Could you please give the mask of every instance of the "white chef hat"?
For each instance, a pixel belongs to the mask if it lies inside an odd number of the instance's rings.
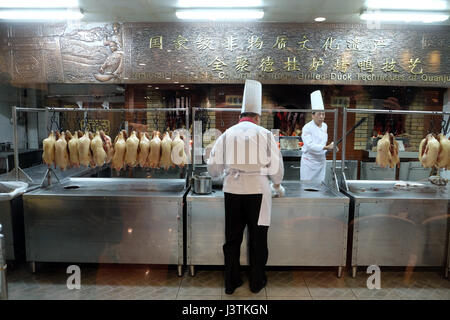
[[[251,112],[256,114],[261,115],[262,101],[262,86],[260,82],[253,80],[246,80],[244,89],[242,105],[241,113]]]
[[[311,93],[311,108],[314,110],[324,110],[324,106],[322,97],[321,92],[320,90],[317,90]]]

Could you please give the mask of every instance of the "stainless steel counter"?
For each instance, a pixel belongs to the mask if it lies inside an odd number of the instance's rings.
[[[10,200],[0,200],[0,223],[3,227],[3,233],[5,237],[5,259],[9,261],[23,261],[25,256],[24,232],[23,221],[23,209],[22,196],[19,196]]]
[[[450,196],[449,187],[439,187],[426,182],[388,181],[364,181],[348,180],[349,191],[343,191],[351,198],[350,216],[353,229],[351,233],[352,243],[352,273],[355,277],[357,266],[377,265],[382,266],[444,266],[446,254],[449,229],[449,202]]]
[[[282,183],[286,190],[286,196],[282,198],[273,198],[271,224],[268,237],[269,255],[268,266],[337,266],[339,277],[346,261],[348,210],[349,199],[340,193],[336,192],[322,184],[294,181],[286,181]],[[215,190],[211,195],[197,195],[191,191],[186,198],[187,204],[187,263],[190,267],[193,276],[195,265],[224,265],[222,246],[224,242],[224,196],[222,191]],[[241,248],[241,264],[247,264],[246,235]]]
[[[28,194],[30,197],[51,196],[92,197],[107,197],[114,196],[115,198],[122,197],[156,198],[163,199],[175,199],[183,196],[186,191],[184,179],[144,179],[124,178],[69,178],[64,180],[61,184],[55,184],[49,187],[36,190]]]
[[[7,261],[19,261],[24,259],[25,253],[24,225],[23,218],[23,199],[21,195],[11,201],[4,202],[0,202],[0,222],[4,227],[7,247],[6,254]],[[29,183],[26,192],[29,192],[40,187],[40,186],[47,170],[47,165],[40,165],[23,169],[22,169],[34,182]],[[61,181],[67,177],[89,175],[96,172],[95,169],[81,167],[83,168],[72,168],[64,171],[58,170],[53,170]],[[7,174],[0,175],[0,181],[6,178]]]
[[[183,260],[183,198],[187,192],[184,179],[138,179],[116,178],[68,178],[60,184],[23,194],[25,231],[27,261],[33,262],[61,262],[159,264],[178,264],[178,271],[181,276]]]
[[[410,200],[449,200],[450,196],[449,187],[443,186],[443,187],[434,185],[429,182],[392,181],[371,181],[367,180],[363,181],[351,180],[347,180],[349,191],[344,192],[354,199],[363,200],[367,202],[379,201],[381,199]]]
[[[292,181],[283,181],[282,184],[286,190],[286,195],[282,198],[273,198],[273,203],[289,203],[296,202],[300,199],[304,202],[313,202],[319,199],[328,199],[341,200],[345,202],[346,197],[343,195],[322,184],[308,182]],[[217,201],[218,198],[223,200],[224,194],[222,190],[213,190],[212,194],[201,195],[203,194],[196,194],[193,192],[189,192],[188,201]]]

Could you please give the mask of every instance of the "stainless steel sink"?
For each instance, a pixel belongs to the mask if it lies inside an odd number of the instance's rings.
[[[28,184],[20,181],[0,181],[0,222],[3,226],[3,232],[5,239],[5,249],[6,253],[5,256],[7,260],[20,260],[24,258],[25,252],[23,222],[23,208],[21,195],[26,191]]]
[[[0,201],[5,200],[10,200],[20,195],[25,192],[28,186],[28,184],[24,182],[18,181],[0,181]]]

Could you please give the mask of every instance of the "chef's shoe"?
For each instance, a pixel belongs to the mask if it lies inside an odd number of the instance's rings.
[[[228,288],[225,289],[225,293],[230,295],[234,293],[235,289],[236,289],[242,285],[244,281],[240,280],[239,281],[235,286]]]
[[[267,282],[267,278],[264,278],[261,285],[259,287],[255,288],[250,288],[251,292],[256,294],[257,293],[259,292],[266,286]]]

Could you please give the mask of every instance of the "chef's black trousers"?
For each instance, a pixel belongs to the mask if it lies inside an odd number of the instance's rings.
[[[248,250],[250,270],[249,280],[250,282],[250,289],[257,290],[261,287],[266,280],[265,271],[265,266],[267,262],[268,256],[267,238],[268,226],[258,226],[258,222],[262,198],[262,194],[239,194],[225,193],[225,243],[223,247],[225,262],[225,288],[233,288],[241,282],[240,273],[240,251],[244,230],[247,225],[248,229]]]

